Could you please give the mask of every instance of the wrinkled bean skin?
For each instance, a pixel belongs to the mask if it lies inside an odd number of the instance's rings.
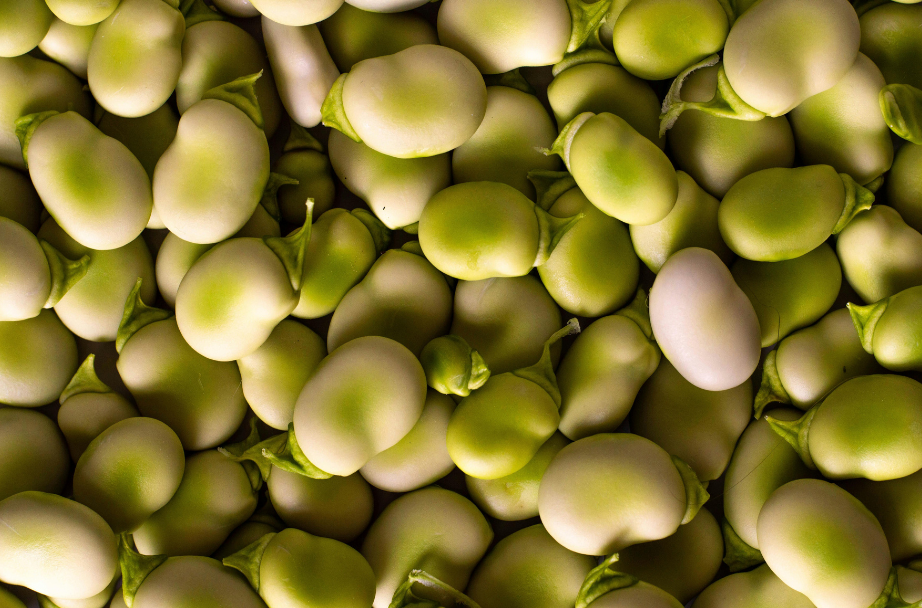
[[[866,303],[876,302],[911,287],[922,285],[922,234],[908,226],[893,208],[877,204],[869,210],[861,213],[841,232],[837,240],[836,250],[846,279],[851,286]]]
[[[906,223],[917,231],[922,231],[922,176],[922,145],[914,145],[906,143],[902,146],[897,153],[892,167],[885,182],[889,204],[896,209]]]
[[[710,391],[699,388],[684,379],[670,362],[663,360],[638,393],[630,414],[631,431],[655,442],[669,453],[684,460],[703,481],[714,480],[721,476],[730,462],[734,447],[751,418],[752,386],[748,379],[738,386],[724,391]]]
[[[775,344],[795,330],[815,323],[832,307],[839,293],[842,282],[842,273],[840,265],[832,248],[824,243],[812,251],[794,259],[778,262],[755,262],[740,258],[730,267],[734,279],[750,300],[759,320],[762,348]]]
[[[861,31],[861,51],[878,65],[888,84],[908,84],[922,89],[922,70],[917,59],[922,48],[917,32],[922,20],[922,6],[911,5],[894,2],[881,5],[863,14],[860,19]]]
[[[855,63],[835,86],[804,101],[789,113],[802,164],[828,164],[838,172],[848,174],[858,183],[864,185],[880,176],[889,169],[893,161],[893,147],[890,133],[881,113],[878,97],[880,91],[887,83],[877,67],[866,55],[859,53]]]
[[[575,553],[560,546],[540,524],[516,531],[499,542],[480,564],[471,577],[466,593],[483,608],[555,608],[573,603],[587,574],[596,565],[593,558]]]
[[[70,468],[70,461],[61,432],[48,417],[39,412],[3,406],[0,410],[0,501],[21,492],[34,491],[56,494],[63,491]]]
[[[717,581],[704,590],[692,605],[692,608],[733,608],[737,606],[745,606],[749,608],[775,608],[782,605],[788,608],[815,608],[814,604],[805,596],[784,584],[771,570],[766,564],[751,571],[733,574]]]
[[[22,321],[0,322],[0,403],[14,406],[37,407],[55,401],[78,367],[77,347],[73,336],[61,322],[53,311],[43,310],[36,317]]]
[[[314,479],[273,467],[269,477],[268,490],[270,501],[281,519],[288,525],[312,534],[345,542],[351,542],[365,530],[372,519],[373,504],[371,488],[357,472],[345,477],[335,476],[328,479]]]
[[[493,538],[493,531],[485,518],[469,500],[458,494],[434,486],[403,495],[388,505],[369,530],[362,545],[361,552],[375,572],[376,586],[374,608],[387,608],[396,589],[413,569],[421,569],[457,589],[465,588],[475,566],[485,554]]]
[[[619,552],[619,559],[615,565],[617,571],[632,575],[669,593],[684,604],[688,603],[714,579],[721,565],[724,547],[719,524],[707,509],[702,509],[690,523],[680,526],[676,534],[660,540],[631,546]]]
[[[819,608],[856,608],[868,606],[876,600],[886,583],[891,565],[886,539],[878,521],[860,502],[843,490],[825,481],[808,479],[793,481],[776,490],[762,508],[758,521],[758,533],[760,548],[768,566],[789,587],[804,594]]]
[[[880,482],[858,479],[843,481],[840,486],[854,496],[873,513],[881,525],[887,538],[892,561],[897,562],[906,561],[922,553],[922,533],[917,524],[922,516],[922,471],[902,478]]]
[[[860,40],[860,28],[855,10],[845,0],[824,0],[805,4],[797,0],[771,0],[754,6],[741,15],[734,24],[726,40],[723,60],[729,82],[735,91],[746,103],[769,116],[779,116],[786,113],[811,96],[831,88],[845,75],[857,56]]]
[[[753,307],[726,267],[712,251],[698,248],[687,248],[672,256],[661,269],[650,292],[649,308],[653,334],[664,355],[689,382],[701,389],[715,391],[726,390],[738,386],[750,377],[758,364],[760,353],[759,322]],[[707,340],[699,340],[703,326],[709,328]]]
[[[803,462],[795,451],[775,433],[763,418],[750,423],[738,442],[726,472],[724,496],[724,512],[726,520],[743,542],[756,549],[760,547],[757,532],[757,519],[764,503],[776,489],[791,481],[816,475]],[[772,409],[771,416],[777,419],[790,421],[798,419],[801,415],[796,409]]]
[[[92,510],[78,503],[56,495],[32,491],[18,493],[0,502],[0,519],[6,524],[0,531],[0,580],[6,583],[25,586],[41,594],[64,599],[83,599],[97,594],[109,585],[118,570],[116,539],[106,522]],[[48,547],[54,547],[54,551],[48,551]],[[50,578],[48,572],[55,572]]]
[[[257,497],[244,467],[214,450],[207,450],[188,456],[179,488],[167,504],[155,513],[133,532],[133,537],[140,553],[147,555],[210,555],[221,545],[234,529],[248,519],[256,509]]]

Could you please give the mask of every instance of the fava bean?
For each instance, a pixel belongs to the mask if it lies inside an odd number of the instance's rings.
[[[922,50],[922,42],[916,34],[922,22],[922,6],[913,6],[906,3],[888,2],[865,13],[860,17],[861,41],[861,52],[868,56],[880,69],[888,84],[900,83],[922,88],[922,68],[916,60]]]
[[[97,24],[82,26],[72,25],[54,17],[47,33],[38,45],[39,50],[56,62],[64,66],[78,77],[85,80],[87,76],[89,51],[97,28]]]
[[[893,562],[910,560],[922,553],[922,533],[915,524],[922,515],[922,471],[902,478],[879,482],[857,479],[844,481],[839,484],[871,511],[880,523],[886,536]]]
[[[863,306],[849,304],[849,310],[863,348],[888,370],[897,372],[910,371],[922,371],[922,351],[919,347],[919,337],[922,333],[922,286],[907,289],[874,304]]]
[[[54,19],[53,15],[44,0],[12,0],[0,6],[0,57],[15,57],[27,53],[36,47],[46,35]]]
[[[46,0],[47,5],[57,18],[72,25],[82,26],[96,24],[108,18],[119,6],[120,0],[102,0],[95,2],[87,2],[83,0]]]
[[[289,26],[300,26],[309,25],[324,20],[336,12],[343,5],[343,0],[319,0],[314,2],[306,3],[299,0],[249,0],[253,6],[264,16],[277,23]]]
[[[0,410],[0,501],[21,492],[32,491],[55,493],[62,492],[69,474],[70,460],[60,431],[49,418],[40,412],[3,406]]]
[[[77,348],[74,337],[51,310],[42,310],[37,316],[26,320],[0,322],[0,403],[14,406],[35,407],[51,403],[56,400],[78,367]]]
[[[20,224],[33,233],[37,232],[40,226],[40,216],[43,209],[42,204],[29,178],[12,168],[0,165],[0,217],[8,218]],[[0,132],[0,140],[2,140],[2,132]],[[2,63],[0,63],[0,70],[2,70]]]
[[[314,198],[314,216],[319,217],[333,206],[336,189],[332,176],[330,161],[323,151],[323,146],[301,126],[292,121],[290,135],[284,147],[283,153],[275,163],[274,171],[297,180],[297,184],[283,183],[277,193],[278,204],[281,217],[284,221],[299,225],[303,223],[306,211],[304,201],[308,198]]]
[[[922,178],[922,145],[915,145],[904,144],[897,153],[891,170],[887,176],[886,183],[888,202],[902,217],[907,224],[917,231],[922,231]]]
[[[631,608],[635,606],[642,606],[650,608],[679,608],[681,605],[672,595],[661,589],[617,570],[618,554],[614,554],[591,571],[584,582],[577,598],[576,605],[581,608]]]
[[[229,16],[241,18],[255,17],[260,15],[259,11],[247,0],[214,0],[214,6],[222,12]]]
[[[774,608],[778,606],[789,608],[815,608],[814,604],[805,596],[787,586],[775,575],[767,565],[763,565],[753,570],[730,575],[717,581],[704,590],[694,602],[691,608],[732,608],[742,605],[752,608]]]
[[[347,3],[363,10],[385,13],[400,12],[407,11],[422,6],[430,0],[351,0]]]
[[[490,370],[479,353],[471,348],[464,339],[457,335],[449,334],[431,340],[421,351],[419,359],[426,375],[428,386],[445,395],[468,396],[471,391],[481,387],[490,376]]]
[[[212,556],[216,559],[222,560],[226,557],[235,553],[255,542],[267,534],[280,532],[285,526],[273,513],[271,506],[267,504],[267,508],[259,510],[248,520],[236,528]]]

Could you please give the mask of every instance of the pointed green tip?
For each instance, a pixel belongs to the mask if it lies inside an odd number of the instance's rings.
[[[124,346],[137,331],[154,322],[167,319],[173,316],[171,312],[144,304],[140,294],[143,279],[139,277],[127,298],[122,319],[119,326],[116,339],[116,350],[120,354]]]
[[[890,298],[886,298],[878,302],[863,306],[852,303],[847,303],[847,308],[856,330],[861,344],[864,350],[869,354],[874,354],[873,347],[873,339],[876,327],[879,321],[886,311],[890,302]]]
[[[233,568],[240,572],[246,577],[253,589],[258,593],[260,589],[260,568],[262,557],[268,545],[275,537],[277,533],[267,533],[254,542],[233,554],[224,558],[222,562],[225,566]]]
[[[535,189],[536,193],[536,205],[545,211],[549,211],[558,198],[570,190],[576,187],[576,183],[574,179],[568,172],[561,171],[532,170],[527,175],[527,179],[531,182]]]
[[[306,200],[306,214],[304,222],[301,227],[284,237],[264,237],[263,241],[276,255],[288,274],[292,288],[295,292],[299,293],[302,285],[303,266],[308,242],[311,236],[312,228],[314,201],[311,197]]]
[[[370,212],[364,209],[354,209],[350,213],[364,224],[368,231],[374,243],[375,249],[379,254],[384,252],[389,246],[391,241],[392,231],[376,216]]]
[[[295,186],[299,184],[299,180],[280,173],[270,172],[269,177],[263,191],[260,203],[266,210],[273,219],[277,222],[281,221],[281,215],[278,200],[278,190],[282,187],[288,185]]]
[[[74,395],[86,393],[98,393],[103,394],[113,392],[110,387],[99,379],[95,371],[95,354],[90,354],[86,358],[63,391],[58,399],[61,404]]]
[[[291,130],[288,138],[283,148],[283,152],[288,152],[298,150],[312,150],[323,153],[324,149],[322,144],[302,126],[291,119],[290,124]]]
[[[597,33],[612,4],[612,0],[600,0],[596,2],[588,2],[584,0],[566,0],[567,7],[571,18],[571,30],[567,48],[567,53],[572,53],[580,49],[593,34]]]
[[[538,222],[539,230],[539,244],[534,264],[535,268],[547,262],[564,236],[585,217],[585,213],[580,213],[574,216],[559,218],[551,215],[536,204],[534,208]]]
[[[850,176],[844,173],[840,173],[839,175],[845,189],[845,199],[842,212],[833,229],[832,234],[839,234],[857,215],[871,207],[875,201],[875,193],[860,185]]]
[[[462,337],[452,334],[434,338],[424,347],[419,358],[427,379],[427,384],[435,390],[443,394],[465,397],[485,383],[490,376],[490,370],[478,352],[472,349]]]
[[[347,117],[343,104],[342,95],[345,81],[349,74],[345,73],[339,76],[334,82],[321,107],[321,119],[324,126],[335,128],[354,141],[362,144],[361,138],[352,126]]]
[[[85,255],[75,261],[66,257],[45,240],[40,239],[40,244],[45,255],[51,276],[51,290],[48,298],[42,308],[52,308],[65,296],[67,292],[85,276],[90,266],[91,260],[90,255]]]
[[[562,400],[553,367],[551,356],[551,347],[567,335],[578,334],[581,330],[579,323],[576,318],[571,318],[564,327],[556,332],[545,342],[541,357],[534,365],[511,372],[515,376],[528,380],[543,388],[554,401],[559,408]]]
[[[486,86],[502,86],[515,89],[533,96],[537,93],[528,81],[522,75],[519,67],[510,71],[500,74],[488,74],[484,75],[484,79]]]
[[[118,537],[118,551],[119,563],[122,575],[122,590],[125,603],[128,608],[132,608],[137,591],[143,583],[146,577],[169,558],[165,555],[155,555],[151,556],[143,555],[135,550],[130,533],[124,532]]]
[[[228,83],[210,89],[203,94],[202,99],[213,99],[223,101],[232,105],[248,116],[260,129],[264,129],[263,115],[255,91],[255,83],[263,75],[262,71],[238,78]]]
[[[221,14],[211,8],[202,0],[183,0],[178,8],[184,16],[185,26],[187,30],[197,24],[209,21],[223,21],[225,20]]]
[[[632,301],[626,306],[614,314],[628,318],[636,324],[652,344],[656,344],[652,329],[652,325],[650,319],[648,302],[646,293],[642,288],[638,288]]]
[[[915,144],[922,144],[922,90],[907,84],[892,84],[884,87],[879,93],[879,103],[886,123],[895,134],[902,138]]]
[[[772,403],[781,403],[786,404],[791,403],[790,397],[784,388],[777,369],[777,350],[773,350],[767,356],[763,366],[762,376],[759,389],[755,397],[753,405],[753,414],[755,419],[759,419],[768,405]]]
[[[28,166],[28,146],[35,131],[48,119],[60,113],[56,111],[46,111],[27,115],[17,118],[14,124],[16,136],[20,143],[23,160]]]
[[[686,495],[686,511],[681,524],[683,525],[691,522],[710,497],[706,488],[706,484],[701,482],[693,469],[684,461],[680,458],[675,456],[671,456],[672,461],[680,475],[682,480]]]
[[[922,600],[911,603],[904,600],[901,595],[899,582],[898,567],[892,566],[886,583],[878,598],[869,608],[919,608],[922,604]]]
[[[571,171],[569,159],[569,153],[572,142],[575,136],[583,124],[595,116],[593,112],[584,112],[579,114],[563,127],[549,150],[544,150],[543,153],[548,156],[554,154],[558,155],[563,161],[568,171]]]
[[[396,589],[388,608],[481,608],[475,601],[443,581],[420,569],[410,570],[409,577]]]
[[[578,593],[575,604],[575,608],[588,608],[599,598],[608,593],[637,585],[640,581],[634,576],[614,570],[614,566],[619,560],[619,556],[616,552],[604,560],[599,565],[592,569],[586,577]]]
[[[765,561],[759,550],[752,547],[742,540],[734,529],[726,519],[723,519],[721,523],[724,541],[725,553],[723,561],[729,568],[731,573],[739,572],[751,568]]]
[[[807,466],[815,471],[816,467],[811,457],[809,447],[809,429],[816,412],[820,405],[816,405],[807,411],[800,419],[789,421],[779,420],[769,416],[764,417],[773,431],[793,448]]]

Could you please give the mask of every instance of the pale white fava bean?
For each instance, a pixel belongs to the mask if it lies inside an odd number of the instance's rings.
[[[284,25],[262,16],[262,29],[264,41],[282,103],[293,121],[304,127],[315,127],[321,122],[321,106],[335,80],[340,74],[329,53],[316,25],[294,26]]]
[[[700,388],[712,391],[726,390],[740,385],[751,376],[759,362],[761,347],[760,329],[757,316],[747,296],[736,284],[727,268],[714,252],[699,248],[687,248],[676,253],[663,265],[650,292],[650,316],[654,335],[663,353],[687,381]]]
[[[425,5],[433,0],[349,0],[347,3],[357,8],[372,12],[390,13],[395,12],[403,12]]]
[[[90,47],[97,28],[96,24],[85,26],[72,25],[58,19],[54,19],[46,35],[39,44],[38,48],[49,57],[69,70],[75,75],[83,79],[87,79],[87,66]]]
[[[284,25],[293,26],[309,25],[324,20],[336,12],[343,3],[343,0],[250,0],[251,4],[263,15],[273,21]]]

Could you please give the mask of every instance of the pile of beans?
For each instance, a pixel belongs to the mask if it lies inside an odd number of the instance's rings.
[[[0,608],[922,608],[922,1],[912,0],[0,0]]]

